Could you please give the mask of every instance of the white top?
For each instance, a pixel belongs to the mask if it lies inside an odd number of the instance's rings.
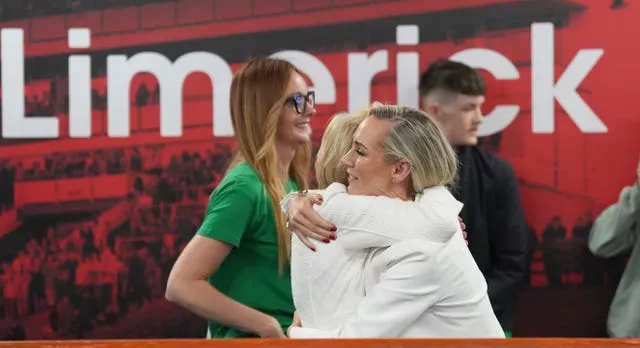
[[[387,197],[378,197],[347,195],[344,185],[333,184],[323,193],[324,204],[316,208],[320,215],[333,222],[338,228],[338,238],[334,243],[318,245],[317,252],[310,251],[295,237],[292,241],[292,287],[295,306],[304,328],[291,328],[290,338],[460,337],[505,337],[488,300],[486,283],[461,235],[457,218],[462,205],[443,187],[427,189],[414,201],[404,201]]]

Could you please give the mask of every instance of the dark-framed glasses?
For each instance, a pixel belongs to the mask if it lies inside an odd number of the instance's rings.
[[[286,99],[286,103],[290,103],[294,106],[297,113],[302,114],[306,113],[308,107],[315,107],[315,92],[310,90],[306,95],[298,93],[291,96]]]

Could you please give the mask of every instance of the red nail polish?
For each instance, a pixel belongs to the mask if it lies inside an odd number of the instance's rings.
[[[324,243],[329,243],[330,241],[330,239],[326,238],[324,239],[323,240]]]
[[[316,249],[314,248],[310,248],[311,251],[316,252]]]
[[[331,236],[332,241],[333,240],[336,240],[337,236],[335,234]]]
[[[332,233],[333,232],[337,231],[337,229],[334,225],[331,229]]]

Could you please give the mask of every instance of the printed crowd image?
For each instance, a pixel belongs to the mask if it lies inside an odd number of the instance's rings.
[[[628,0],[148,0],[0,0],[1,57],[0,162],[0,340],[140,339],[145,338],[381,338],[640,337],[640,116],[635,105],[635,86],[640,70],[635,58],[640,3]]]

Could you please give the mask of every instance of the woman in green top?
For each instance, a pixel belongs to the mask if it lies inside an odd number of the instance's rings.
[[[285,337],[284,333],[292,321],[294,312],[288,261],[290,238],[279,203],[287,192],[307,189],[310,164],[310,118],[315,112],[314,96],[301,74],[292,64],[280,59],[256,58],[246,63],[234,76],[230,92],[231,117],[238,148],[237,158],[211,197],[204,220],[197,233],[185,248],[171,271],[166,291],[166,298],[208,320],[210,334],[214,338],[261,337]]]

